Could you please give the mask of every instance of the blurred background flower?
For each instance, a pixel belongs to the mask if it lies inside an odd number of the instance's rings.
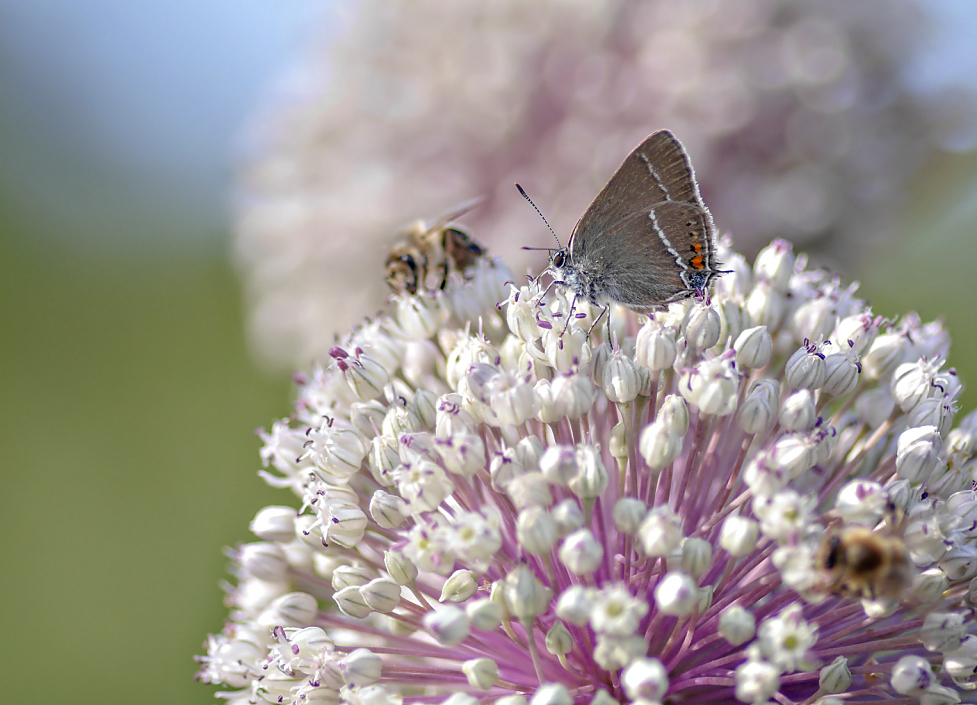
[[[896,224],[908,181],[941,150],[971,150],[977,142],[977,98],[970,87],[921,85],[912,74],[933,31],[931,17],[914,0],[802,3],[789,0],[534,2],[458,3],[442,0],[398,4],[366,0],[351,7],[350,26],[336,42],[320,44],[303,65],[302,80],[290,103],[272,102],[260,123],[261,150],[245,170],[235,244],[250,302],[252,341],[268,360],[302,365],[321,357],[337,332],[381,306],[383,292],[372,286],[394,232],[411,219],[432,217],[472,196],[486,199],[467,219],[486,246],[505,257],[518,273],[541,262],[518,248],[553,244],[536,216],[511,187],[515,179],[524,184],[565,242],[576,220],[626,154],[654,129],[669,128],[682,140],[692,157],[704,196],[718,223],[748,256],[773,237],[789,237],[821,263],[850,271],[900,235]]]
[[[357,23],[356,4],[307,0],[146,0],[138,3],[0,0],[0,398],[0,433],[5,483],[0,496],[0,555],[7,578],[0,589],[0,622],[13,635],[0,650],[5,664],[42,652],[57,665],[57,675],[7,680],[5,698],[80,703],[210,703],[211,693],[192,681],[203,628],[218,631],[227,611],[213,598],[215,585],[225,577],[224,561],[212,548],[248,540],[246,525],[255,508],[277,500],[258,478],[254,446],[242,440],[252,429],[284,413],[291,391],[286,378],[256,371],[245,344],[240,283],[230,262],[229,197],[239,164],[237,214],[259,193],[247,182],[273,150],[280,119],[326,89],[331,42]],[[977,329],[972,324],[973,272],[977,263],[975,153],[936,151],[912,177],[891,212],[899,236],[880,250],[859,242],[861,291],[877,312],[890,316],[915,307],[926,321],[944,315],[955,339],[950,361],[965,379],[976,380]],[[976,82],[977,58],[973,40],[977,9],[970,0],[918,0],[922,31],[899,72],[912,95],[936,94],[955,84]],[[504,195],[518,175],[564,235],[607,176],[593,165],[578,208],[541,180],[547,170],[527,164],[498,187]],[[549,236],[516,193],[514,209],[526,237],[510,246],[547,245]],[[638,141],[621,138],[622,147],[577,144],[584,157],[599,153],[608,170]],[[431,218],[457,202],[446,197],[389,218],[394,230],[413,217]],[[519,255],[492,233],[473,232],[494,254]],[[701,172],[713,158],[701,140],[692,153]],[[395,212],[379,195],[362,216]],[[462,170],[437,176],[440,183],[472,178]],[[962,409],[975,407],[974,384],[960,398]],[[532,153],[566,160],[560,151],[540,146]],[[527,43],[548,25],[526,23]],[[381,141],[394,124],[380,122],[372,139]],[[344,327],[323,318],[320,327],[330,335]],[[445,41],[461,30],[447,27]]]

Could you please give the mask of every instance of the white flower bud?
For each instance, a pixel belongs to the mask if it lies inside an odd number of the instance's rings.
[[[788,385],[795,389],[808,389],[815,390],[820,388],[825,383],[827,372],[823,355],[817,345],[806,341],[790,358],[785,365],[785,378]]]
[[[974,689],[974,684],[977,679],[977,636],[966,635],[957,649],[944,653],[943,666],[946,673],[951,676],[956,686],[969,690]]]
[[[536,308],[528,290],[520,290],[512,285],[506,308],[506,318],[509,330],[519,339],[526,342],[533,342],[541,336],[541,332],[536,320]]]
[[[609,441],[609,450],[612,457],[619,461],[626,461],[629,453],[629,440],[626,436],[626,429],[624,421],[618,423],[611,429]]]
[[[832,694],[837,694],[846,692],[850,686],[852,680],[851,673],[848,667],[848,660],[843,656],[837,656],[833,662],[819,671],[819,686],[821,691]]]
[[[639,440],[639,451],[651,470],[660,470],[672,462],[681,454],[684,436],[672,432],[666,424],[657,421],[647,425],[642,431]]]
[[[791,276],[793,274],[795,259],[791,243],[778,239],[760,251],[755,259],[753,271],[756,278],[769,282],[779,293],[787,293]]]
[[[540,686],[530,700],[530,705],[573,705],[573,699],[564,685],[559,683],[548,683]]]
[[[443,701],[441,705],[480,705],[480,701],[476,698],[466,693],[458,691],[454,693]]]
[[[554,394],[566,410],[566,417],[572,419],[579,418],[589,412],[597,398],[597,391],[592,381],[588,376],[577,374],[558,377],[553,380]]]
[[[734,556],[743,556],[755,550],[759,534],[759,524],[754,520],[731,513],[723,522],[719,540],[720,546]]]
[[[629,698],[640,701],[653,702],[661,702],[669,687],[669,682],[665,668],[659,660],[654,658],[642,658],[633,662],[625,668],[621,674],[621,684]]]
[[[659,582],[654,591],[655,603],[663,613],[674,616],[686,616],[692,613],[698,603],[698,589],[694,580],[686,574],[675,571],[669,571]]]
[[[406,520],[406,505],[402,499],[381,490],[376,490],[372,496],[369,508],[371,517],[378,526],[384,529],[393,529],[398,527]]]
[[[877,482],[866,480],[854,480],[845,484],[839,491],[835,501],[835,511],[845,522],[861,524],[872,527],[876,525],[888,509],[889,499],[888,494]]]
[[[780,410],[779,419],[781,426],[788,431],[808,431],[814,428],[817,418],[817,412],[812,391],[805,389],[792,392],[784,402]]]
[[[260,510],[252,521],[249,526],[250,531],[263,540],[270,541],[287,542],[292,540],[295,536],[295,521],[297,514],[295,508],[283,506],[269,506]]]
[[[437,406],[437,418],[435,428],[436,435],[440,438],[447,438],[459,434],[476,434],[476,423],[470,414],[462,408],[463,398],[460,394],[453,393],[444,395],[439,400]]]
[[[780,677],[779,670],[773,665],[764,661],[754,660],[749,660],[737,667],[735,674],[736,682],[735,695],[737,699],[743,702],[759,704],[767,702],[773,694],[779,690],[780,684]]]
[[[602,386],[609,401],[616,403],[624,403],[632,401],[637,397],[639,389],[639,382],[635,362],[618,349],[613,352],[604,367],[602,377]]]
[[[536,418],[543,423],[551,424],[561,421],[567,414],[566,397],[558,397],[554,387],[549,379],[539,379],[535,385],[535,391],[540,400],[540,409]]]
[[[547,632],[545,640],[545,645],[548,652],[555,655],[564,655],[573,650],[573,640],[570,633],[562,621],[557,620]]]
[[[620,705],[619,701],[612,696],[604,689],[598,689],[588,705]]]
[[[825,365],[827,377],[822,388],[824,392],[836,396],[843,396],[849,394],[857,387],[861,370],[857,354],[850,350],[829,354],[825,359]]]
[[[494,686],[499,680],[498,666],[495,661],[489,658],[479,658],[466,661],[462,664],[462,670],[471,686],[483,690],[488,690]]]
[[[582,527],[585,519],[582,511],[577,501],[571,497],[554,506],[550,514],[556,525],[558,538],[563,538]]]
[[[870,315],[864,314],[855,314],[839,320],[833,333],[827,337],[833,340],[850,342],[852,350],[860,355],[864,354],[870,347],[878,335],[881,318],[874,318]]]
[[[391,438],[400,438],[401,434],[406,434],[418,432],[422,430],[422,423],[416,412],[412,410],[409,406],[399,403],[394,403],[387,412],[382,423],[381,431],[384,436]]]
[[[567,486],[572,478],[576,475],[579,469],[577,459],[577,455],[573,447],[567,446],[551,445],[545,451],[539,461],[540,470],[549,483],[558,486]]]
[[[722,327],[722,323],[716,308],[711,305],[703,303],[693,303],[688,309],[681,326],[681,333],[690,349],[697,353],[711,348],[718,343]]]
[[[811,340],[826,339],[833,332],[837,320],[834,304],[828,296],[817,296],[801,303],[792,313],[792,328],[796,340],[811,339]]]
[[[733,360],[724,357],[701,361],[696,366],[685,371],[681,377],[680,392],[687,402],[697,407],[702,413],[717,416],[725,416],[733,412],[736,408],[738,389],[738,375],[733,365]]]
[[[961,698],[957,691],[953,689],[939,685],[932,684],[925,692],[921,694],[919,699],[920,705],[956,705],[961,702]]]
[[[333,599],[337,607],[346,615],[358,619],[362,619],[367,617],[372,611],[361,594],[359,586],[352,585],[338,591],[333,594]]]
[[[286,580],[289,566],[284,550],[278,543],[249,543],[241,546],[237,552],[237,563],[244,572],[252,577],[269,582],[281,582]],[[294,528],[294,511],[291,522]]]
[[[736,352],[736,363],[744,368],[755,369],[763,368],[769,361],[773,348],[772,338],[766,327],[761,325],[744,330],[736,339],[733,347]]]
[[[732,605],[724,610],[720,617],[717,629],[718,633],[729,643],[734,646],[742,645],[754,637],[756,629],[755,617],[741,605]]]
[[[478,588],[476,574],[469,570],[461,569],[454,572],[445,582],[443,586],[439,601],[442,602],[448,601],[456,603],[464,602],[474,595]]]
[[[533,506],[542,508],[550,505],[553,500],[550,485],[541,472],[528,472],[516,477],[505,486],[505,491],[512,500],[516,508],[520,510]]]
[[[552,597],[552,590],[544,585],[535,575],[531,569],[524,565],[519,565],[506,576],[504,584],[504,593],[506,604],[513,615],[523,623],[528,623],[547,610],[550,601]]]
[[[681,532],[681,521],[677,514],[667,505],[663,505],[650,510],[638,529],[638,538],[647,556],[668,556],[679,546],[683,536]]]
[[[755,282],[745,302],[745,309],[753,323],[767,327],[771,331],[776,331],[783,320],[787,307],[784,294],[777,291],[766,281],[760,280]]]
[[[464,433],[456,433],[444,438],[435,439],[435,448],[446,470],[452,473],[470,477],[485,466],[485,451],[483,439],[478,434]]]
[[[623,637],[600,634],[597,639],[597,643],[592,656],[599,667],[609,671],[616,671],[645,656],[648,648],[648,643],[640,636]]]
[[[945,393],[933,383],[942,363],[939,359],[931,361],[922,359],[911,362],[907,362],[900,365],[895,369],[891,383],[891,390],[893,397],[903,412],[909,413],[920,401]]]
[[[396,317],[400,327],[404,334],[406,340],[413,341],[427,339],[433,336],[448,318],[448,311],[441,303],[440,299],[420,293],[417,295],[396,297]]]
[[[947,575],[939,568],[931,568],[915,576],[909,592],[911,600],[924,604],[931,604],[942,600],[944,592],[949,589],[950,585]],[[975,585],[972,580],[971,586]]]
[[[708,541],[695,537],[684,539],[681,549],[681,565],[682,571],[698,580],[702,577],[711,566],[712,558],[712,546]]]
[[[595,607],[593,590],[580,585],[574,585],[565,589],[558,599],[555,611],[560,618],[576,626],[581,627],[587,624]]]
[[[391,551],[384,552],[384,561],[385,567],[389,575],[398,585],[405,586],[409,586],[413,584],[418,574],[418,570],[415,564],[406,556],[400,551]]]
[[[368,458],[371,474],[378,484],[384,487],[390,487],[395,484],[392,473],[401,463],[399,455],[399,444],[396,439],[380,435],[372,439]]]
[[[960,613],[930,612],[925,616],[923,625],[918,633],[918,639],[928,651],[946,651],[951,650],[959,644],[965,634],[966,627],[964,615]]]
[[[580,575],[588,575],[594,573],[600,566],[603,555],[603,548],[588,529],[580,529],[565,538],[559,551],[559,558],[573,574]]]
[[[913,655],[907,655],[899,659],[892,671],[890,681],[893,688],[897,693],[905,695],[918,695],[930,687],[934,680],[932,668],[929,662],[921,656]]]
[[[453,605],[447,605],[440,609],[425,614],[423,618],[424,628],[441,644],[447,646],[457,645],[466,639],[469,634],[469,623],[466,613],[460,608]]]
[[[333,572],[331,583],[333,589],[338,591],[350,586],[359,587],[364,585],[377,576],[373,570],[364,566],[359,565],[355,566],[345,565],[336,568]]]
[[[912,410],[909,415],[908,422],[909,426],[922,426],[931,425],[936,427],[941,436],[945,436],[950,430],[953,423],[953,415],[954,411],[953,404],[945,398],[939,399],[933,398],[920,401]]]
[[[544,508],[537,506],[532,506],[519,512],[516,529],[518,542],[526,552],[532,555],[540,556],[549,554],[555,546],[558,539],[556,524]]]
[[[674,333],[671,329],[664,327],[654,320],[649,320],[639,331],[637,336],[635,358],[639,364],[655,373],[671,368],[675,361],[677,352]]]
[[[737,422],[741,430],[749,434],[755,434],[769,430],[777,419],[779,408],[779,383],[775,380],[765,378],[754,381],[751,385],[744,401],[737,412]]]
[[[334,542],[346,548],[354,548],[363,537],[368,523],[367,515],[357,506],[343,502],[329,503],[327,515],[323,522],[325,527],[325,537],[327,541]]]
[[[348,654],[340,660],[339,667],[345,682],[350,685],[360,687],[375,683],[382,675],[382,663],[381,658],[365,648],[358,648]]]
[[[279,626],[284,627],[304,627],[315,621],[318,610],[317,600],[310,594],[299,592],[292,592],[280,596],[273,600],[259,616],[257,621],[259,625],[271,627]]]
[[[879,335],[869,347],[862,359],[863,369],[869,379],[877,380],[885,377],[894,371],[905,360],[910,344],[905,334],[898,332],[892,332],[883,335]]]
[[[657,421],[667,426],[672,433],[681,436],[685,436],[688,432],[690,424],[688,407],[685,400],[681,396],[670,394],[663,399],[656,418]]]
[[[400,603],[401,597],[400,584],[388,578],[377,578],[358,589],[367,605],[377,612],[386,613],[390,612]]]
[[[470,601],[465,605],[466,614],[470,620],[471,626],[482,631],[491,631],[497,628],[501,625],[504,614],[502,607],[498,603],[486,598]]]
[[[592,446],[580,446],[576,451],[578,467],[577,472],[569,482],[569,489],[578,497],[582,499],[593,499],[598,497],[606,490],[608,483],[608,475],[597,449]]]
[[[503,696],[495,701],[495,705],[527,705],[527,701],[524,695],[511,695],[509,696]]]
[[[977,576],[977,547],[967,544],[959,544],[951,547],[944,555],[939,565],[951,581],[960,581],[969,580]]]
[[[633,535],[637,532],[640,525],[648,511],[647,505],[639,499],[632,497],[623,497],[616,502],[613,511],[613,519],[616,529],[620,532],[629,535]]]

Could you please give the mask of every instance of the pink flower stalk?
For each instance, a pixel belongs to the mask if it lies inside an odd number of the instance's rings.
[[[612,309],[610,340],[587,305],[566,325],[567,302],[560,293],[505,284],[506,268],[484,258],[467,281],[454,280],[444,293],[398,298],[395,314],[374,319],[331,350],[331,361],[301,379],[295,413],[261,434],[267,482],[291,491],[297,505],[264,507],[250,526],[259,541],[234,549],[237,584],[227,596],[232,615],[223,633],[211,637],[199,678],[229,688],[220,695],[234,703],[276,703],[573,705],[627,703],[954,703],[977,684],[977,637],[972,633],[977,571],[977,416],[971,414],[951,431],[960,381],[943,366],[950,340],[939,323],[883,320],[827,271],[810,269],[780,240],[761,252],[752,268],[720,242],[718,258],[728,268],[708,300],[690,300],[647,318]],[[824,547],[838,527],[853,527],[905,552],[910,562],[889,590],[827,581]]]

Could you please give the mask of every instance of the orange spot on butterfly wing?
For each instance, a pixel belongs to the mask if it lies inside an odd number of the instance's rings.
[[[700,270],[704,268],[704,259],[702,255],[697,255],[690,260],[690,265],[695,269]]]

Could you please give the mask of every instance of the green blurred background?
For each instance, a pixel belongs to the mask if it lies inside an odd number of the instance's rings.
[[[257,2],[175,3],[137,10],[99,1],[78,9],[28,11],[26,3],[0,2],[0,448],[4,482],[0,496],[0,591],[1,661],[7,665],[3,701],[82,703],[209,703],[215,690],[192,681],[206,633],[219,630],[226,615],[219,588],[227,561],[220,548],[248,539],[247,524],[259,507],[286,499],[257,478],[259,444],[253,430],[289,413],[290,382],[256,369],[245,346],[240,288],[227,255],[226,191],[230,186],[234,135],[264,87],[288,62],[318,6]],[[977,335],[972,316],[977,298],[977,156],[943,156],[918,177],[904,206],[902,244],[878,253],[870,270],[860,274],[863,293],[881,314],[894,316],[914,308],[926,319],[944,315],[954,339],[952,362],[972,385],[961,400],[964,411],[977,403]],[[130,135],[88,108],[107,101],[111,115],[134,111],[130,119],[158,130]],[[120,65],[98,45],[105,31],[132,40],[133,63]],[[46,41],[24,71],[22,42]],[[100,55],[82,71],[80,56]],[[170,82],[155,83],[154,65]]]

